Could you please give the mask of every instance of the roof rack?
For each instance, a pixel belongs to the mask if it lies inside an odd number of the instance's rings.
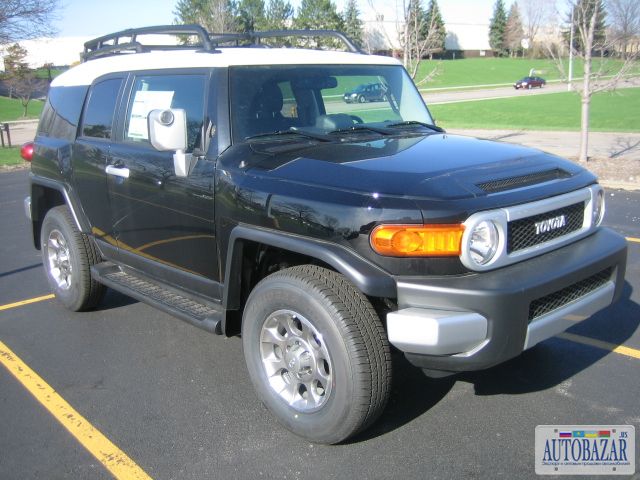
[[[308,38],[321,37],[330,38],[334,38],[342,42],[351,53],[357,53],[364,54],[365,52],[355,45],[346,35],[341,32],[333,30],[313,30],[308,29],[304,30],[279,30],[263,31],[240,33],[210,33],[209,37],[212,43],[219,47],[222,44],[233,42],[238,46],[242,46],[240,42],[250,42],[251,45],[258,46],[262,45],[261,40],[269,38],[295,37]]]
[[[84,44],[84,51],[81,57],[83,62],[93,59],[125,52],[141,53],[156,50],[171,50],[200,48],[204,51],[215,52],[215,47],[225,44],[233,43],[236,47],[267,46],[261,43],[263,39],[289,37],[315,38],[319,37],[334,38],[342,42],[350,52],[364,54],[347,36],[340,32],[332,30],[279,30],[239,33],[208,33],[202,26],[195,24],[188,25],[174,25],[156,26],[128,29],[93,39]],[[200,44],[170,45],[145,45],[139,42],[137,37],[141,35],[197,36]]]
[[[89,41],[84,44],[84,51],[81,56],[83,62],[92,59],[103,56],[112,55],[125,51],[140,53],[154,50],[193,49],[195,45],[144,45],[137,41],[137,36],[144,35],[198,36],[200,43],[200,47],[204,50],[209,51],[213,51],[214,49],[210,41],[208,32],[200,25],[193,24],[189,25],[176,25],[154,26],[129,29],[106,35]],[[125,44],[120,42],[126,38]]]

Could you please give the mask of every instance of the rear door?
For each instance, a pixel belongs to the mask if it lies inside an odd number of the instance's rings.
[[[119,96],[124,84],[124,76],[110,76],[99,79],[91,86],[84,106],[77,138],[72,150],[73,180],[73,187],[92,229],[92,233],[99,239],[112,239],[112,221],[109,206],[107,183],[105,169],[109,161],[110,148],[114,131],[114,116]]]
[[[160,72],[133,74],[129,81],[129,96],[120,109],[119,140],[111,145],[108,172],[108,183],[114,233],[116,237],[120,261],[149,275],[211,297],[219,298],[219,268],[214,223],[214,180],[215,158],[207,158],[204,154],[206,133],[209,122],[207,110],[208,71]],[[154,149],[148,140],[147,116],[151,109],[182,108],[187,112],[188,152],[202,153],[189,177],[176,177],[173,164],[173,152],[161,152]]]

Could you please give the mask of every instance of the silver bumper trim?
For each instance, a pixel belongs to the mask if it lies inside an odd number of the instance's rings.
[[[388,337],[391,344],[404,352],[431,355],[450,355],[468,351],[473,349],[484,342],[487,336],[487,319],[478,313],[468,312],[460,312],[420,308],[407,308],[395,312],[387,313],[387,320]]]
[[[24,199],[23,207],[24,205],[24,210],[26,217],[30,220],[32,220],[31,205],[31,198],[32,197],[28,196]]]
[[[538,343],[562,332],[574,325],[588,318],[595,313],[610,305],[613,300],[615,289],[614,281],[610,281],[598,289],[579,299],[534,320],[528,326],[524,346],[524,350],[531,348]]]

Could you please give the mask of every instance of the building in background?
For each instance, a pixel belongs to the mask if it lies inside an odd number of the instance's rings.
[[[80,61],[80,55],[84,48],[84,43],[92,38],[88,37],[61,37],[59,38],[44,38],[20,41],[19,44],[28,51],[26,60],[30,68],[41,68],[43,65],[50,64],[56,67],[67,67],[75,64]],[[4,71],[4,62],[5,50],[0,46],[0,70]]]

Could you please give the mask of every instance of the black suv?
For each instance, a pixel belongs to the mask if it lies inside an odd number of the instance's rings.
[[[352,90],[345,92],[343,96],[344,102],[349,103],[381,102],[386,100],[387,88],[385,85],[378,83],[373,83],[369,84],[359,85]]]
[[[604,193],[592,174],[566,160],[529,148],[452,135],[435,126],[426,105],[403,67],[395,59],[362,54],[343,35],[329,32],[268,32],[212,36],[197,25],[127,30],[86,43],[83,63],[54,79],[38,128],[31,169],[31,193],[25,204],[51,287],[60,303],[74,311],[97,307],[106,285],[219,335],[241,335],[248,370],[259,397],[285,427],[314,442],[337,443],[370,426],[385,408],[391,385],[391,347],[402,351],[408,360],[433,377],[486,368],[511,358],[611,304],[621,292],[625,270],[626,241],[600,225],[604,211]],[[264,47],[263,40],[279,36],[327,34],[343,39],[349,52]],[[385,84],[387,101],[374,109],[343,103],[341,91],[358,82]],[[142,38],[150,32],[195,37],[190,45],[145,46]]]

